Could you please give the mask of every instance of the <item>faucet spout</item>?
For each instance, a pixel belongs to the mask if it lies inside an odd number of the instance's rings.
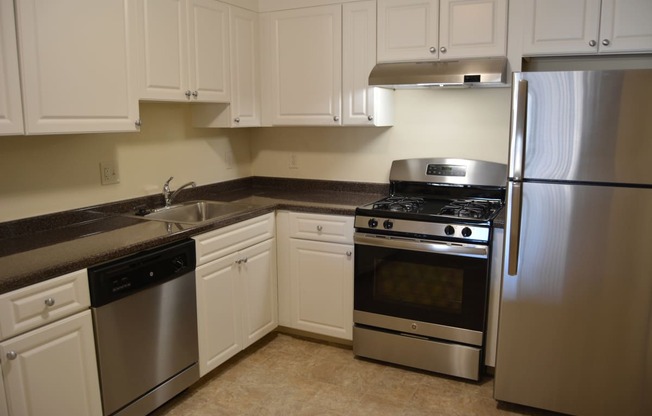
[[[169,185],[173,178],[174,177],[170,177],[165,183],[163,189],[163,194],[165,202],[165,207],[170,207],[178,194],[182,190],[188,187],[196,187],[196,183],[193,181],[187,183],[181,186],[175,191],[171,191]]]

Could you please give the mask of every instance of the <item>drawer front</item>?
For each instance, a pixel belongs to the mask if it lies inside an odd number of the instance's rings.
[[[5,294],[0,296],[0,339],[6,339],[53,321],[63,318],[90,307],[90,302],[87,271],[84,269]]]
[[[196,242],[196,253],[198,266],[217,259],[275,236],[275,228],[274,213],[270,213],[265,215],[241,222],[210,232],[193,237]]]
[[[290,212],[290,237],[295,238],[329,242],[353,244],[354,221],[353,217],[345,216],[304,213]]]

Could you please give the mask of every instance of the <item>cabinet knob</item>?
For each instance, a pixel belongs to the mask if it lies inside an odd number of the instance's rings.
[[[46,306],[51,307],[55,305],[55,300],[53,298],[49,297],[44,301],[44,302]]]
[[[610,41],[607,39],[603,39],[601,43],[603,44],[601,45],[608,46],[610,45]]]
[[[444,48],[443,45],[440,49],[441,54],[442,53],[446,53],[447,50],[445,46]]]
[[[199,97],[198,96],[198,90],[197,92],[196,90],[192,92],[192,96],[195,98]]]
[[[323,230],[323,227],[320,225],[317,226],[317,231],[320,232]]]
[[[352,252],[351,251],[347,251],[346,254],[347,257],[351,257],[352,256]]]
[[[335,115],[333,118],[334,121],[337,122],[338,122],[340,118],[338,117],[340,116]]]
[[[141,127],[142,123],[143,122],[139,119],[138,118],[135,122],[135,126],[138,128]]]
[[[590,40],[588,43],[590,47],[595,47],[597,44],[598,43],[594,40]]]
[[[17,357],[17,353],[13,350],[6,353],[6,356],[8,360],[15,360]]]
[[[437,52],[437,48],[435,47],[430,47],[429,50],[431,53],[435,53]]]
[[[370,115],[367,117],[369,121],[373,121],[374,118],[373,115]]]
[[[234,122],[236,123],[240,123],[240,119],[241,118],[237,117],[235,119],[234,117]]]
[[[186,90],[185,92],[185,96],[188,98],[190,98],[191,94],[192,94],[190,90]]]

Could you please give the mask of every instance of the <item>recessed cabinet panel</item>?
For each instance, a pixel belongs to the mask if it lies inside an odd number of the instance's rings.
[[[269,50],[270,91],[271,95],[268,107],[271,112],[271,125],[340,125],[341,107],[341,5],[300,9],[270,13],[264,18],[268,20],[267,30]]]
[[[132,97],[131,68],[132,61],[128,51],[132,41],[128,36],[127,18],[130,14],[131,1],[77,0],[53,0],[49,1],[17,0],[16,5],[17,27],[19,43],[21,71],[27,133],[48,133],[114,131],[134,131],[138,112],[137,101]]]
[[[507,28],[507,0],[466,1],[462,0],[441,0],[440,31],[440,52],[439,56],[441,60],[456,58],[504,56],[506,52]]]
[[[231,52],[232,88],[231,112],[233,125],[241,127],[259,126],[261,122],[260,108],[259,47],[258,17],[257,13],[234,7],[231,10]]]
[[[141,78],[142,90],[139,98],[161,98],[169,94],[178,99],[182,96],[188,88],[187,83],[187,50],[186,15],[185,0],[141,0],[139,4],[140,22],[142,33],[141,69],[145,75]]]
[[[189,72],[190,78],[189,80],[193,101],[204,102],[227,102],[230,97],[229,54],[229,11],[228,6],[213,0],[192,0],[189,4]]]
[[[602,0],[602,8],[599,45],[601,53],[634,52],[652,52],[652,1],[648,0]]]
[[[101,415],[102,411],[91,315],[91,311],[87,310],[0,343],[0,354],[3,358],[3,370],[10,415]],[[16,358],[4,360],[10,353]]]
[[[378,62],[391,62],[417,60],[436,60],[438,56],[438,44],[439,0],[378,0]]]
[[[22,107],[16,38],[13,2],[12,0],[0,0],[0,119],[0,135],[21,134],[24,132]]]

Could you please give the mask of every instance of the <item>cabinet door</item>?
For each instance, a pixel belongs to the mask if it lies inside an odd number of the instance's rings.
[[[244,348],[250,345],[275,329],[278,325],[276,266],[275,239],[270,239],[240,252],[238,257],[241,261],[238,265],[242,287],[243,322]]]
[[[190,90],[188,84],[187,17],[186,0],[138,0],[137,24],[138,30],[138,45],[139,99],[185,101],[189,99]]]
[[[19,134],[23,134],[23,119],[17,49],[15,28],[13,0],[0,0],[0,61],[3,65],[0,65],[0,135]]]
[[[440,29],[439,56],[441,60],[471,57],[490,57],[506,55],[507,32],[507,0],[478,0],[474,1],[462,0],[441,0],[440,17]]]
[[[524,9],[523,24],[524,31],[523,46],[523,54],[528,55],[567,54],[587,54],[598,53],[598,40],[601,0],[522,0]]]
[[[0,344],[0,353],[4,358],[9,354],[17,357],[3,362],[5,385],[10,413],[14,415],[102,415],[92,322],[89,310],[80,313],[13,338]]]
[[[377,56],[378,62],[389,62],[423,60],[438,60],[438,44],[439,0],[378,0],[378,35]]]
[[[239,272],[236,262],[239,254],[235,253],[196,268],[199,351],[199,358],[200,376],[204,375],[224,362],[242,349],[241,323],[242,319],[239,289]]]
[[[648,0],[602,0],[602,8],[599,43],[600,53],[635,52],[652,52],[652,1]]]
[[[231,66],[232,92],[230,121],[234,127],[252,127],[261,125],[260,104],[259,55],[258,13],[235,7],[231,7]]]
[[[343,32],[342,93],[343,100],[342,105],[343,125],[355,125],[385,126],[393,124],[393,90],[369,87],[368,82],[369,74],[376,63],[376,2],[372,0],[343,4],[342,27]]]
[[[138,114],[138,105],[133,93],[131,59],[129,49],[131,42],[127,19],[130,14],[131,1],[77,0],[16,0],[16,10],[26,129],[26,133],[59,133],[117,131],[135,131]]]
[[[293,327],[310,332],[351,340],[352,336],[353,292],[353,245],[328,243],[295,239],[290,240],[290,273],[292,304],[291,312]]]
[[[9,415],[8,411],[6,395],[5,396],[4,380],[2,374],[2,366],[0,362],[0,416],[7,416]]]
[[[189,71],[189,82],[191,93],[191,100],[201,102],[228,102],[230,98],[229,37],[229,9],[227,5],[213,0],[189,0],[188,7],[188,22],[189,56],[183,60],[188,59]]]
[[[270,123],[274,125],[340,125],[341,110],[341,5],[331,5],[268,13],[265,17],[267,30],[264,37],[269,55],[269,89],[270,95],[267,107],[270,113]]]

